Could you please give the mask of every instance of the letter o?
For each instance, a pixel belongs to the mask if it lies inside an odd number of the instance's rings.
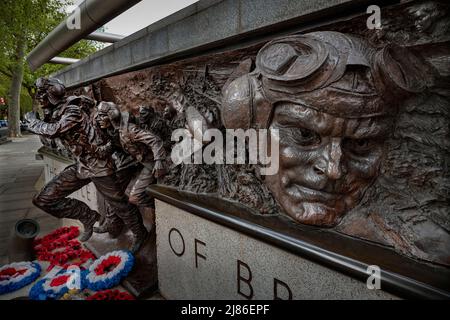
[[[172,228],[169,232],[168,236],[169,244],[171,248],[175,255],[180,256],[181,256],[184,254],[185,250],[185,243],[183,238],[182,235],[178,229],[174,228]],[[174,248],[172,244],[171,237],[171,236],[173,232],[177,232],[179,235],[182,242],[182,248],[181,252],[177,252]]]

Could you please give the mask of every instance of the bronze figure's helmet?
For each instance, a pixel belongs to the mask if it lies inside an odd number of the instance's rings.
[[[423,91],[432,82],[435,71],[409,50],[392,44],[378,50],[360,38],[336,32],[314,32],[309,34],[288,36],[271,41],[262,47],[256,56],[256,70],[232,81],[223,91],[224,95],[221,108],[222,120],[226,128],[267,128],[271,118],[274,104],[283,101],[303,104],[327,113],[351,118],[370,117],[385,114],[395,114],[397,103],[410,94]]]
[[[97,112],[95,116],[95,119],[101,128],[106,128],[110,126],[118,127],[120,123],[121,117],[121,113],[119,107],[115,103],[111,102],[101,101],[97,107]]]
[[[112,102],[101,101],[97,108],[99,116],[100,115],[106,115],[110,117],[111,119],[116,120],[120,118],[120,111],[117,105]]]
[[[423,91],[433,85],[435,70],[412,52],[395,45],[376,48],[360,38],[335,32],[316,32],[307,34],[283,37],[269,42],[261,48],[256,57],[255,70],[247,73],[230,82],[224,87],[221,109],[222,121],[226,129],[275,129],[268,135],[279,144],[279,169],[275,174],[265,176],[264,182],[284,212],[300,223],[330,227],[337,225],[348,211],[358,205],[367,189],[377,176],[384,153],[384,142],[392,131],[393,125],[401,103],[410,95]]]
[[[139,121],[140,125],[149,125],[149,123],[155,115],[155,111],[153,107],[148,105],[141,105],[138,107],[139,111]]]
[[[36,80],[35,85],[37,91],[36,96],[37,100],[42,100],[46,97],[52,105],[57,105],[62,102],[65,95],[66,91],[64,84],[60,80],[56,78],[45,78],[41,77]]]

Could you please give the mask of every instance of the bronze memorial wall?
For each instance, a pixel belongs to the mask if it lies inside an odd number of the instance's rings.
[[[227,143],[201,137],[207,129],[227,137],[229,130],[264,130],[266,141],[279,143],[278,171],[265,176],[260,163],[224,163],[228,155],[213,153],[219,163],[176,163],[167,156],[166,173],[147,188],[147,195],[197,215],[363,280],[365,268],[370,265],[379,265],[388,284],[386,288],[401,296],[448,296],[450,291],[450,62],[450,6],[438,1],[410,1],[382,8],[381,29],[368,29],[367,15],[359,14],[339,21],[303,26],[301,32],[294,29],[273,32],[237,48],[231,46],[100,79],[86,85],[69,88],[71,94],[88,96],[98,101],[112,102],[130,113],[131,120],[144,117],[145,107],[153,107],[156,120],[147,125],[162,139],[165,152],[169,156],[179,141],[171,139],[177,128],[201,138],[196,151],[204,154],[211,146]],[[196,265],[206,259],[198,250],[209,244],[196,237],[194,258]],[[248,157],[251,151],[247,145],[244,154]],[[233,148],[231,159],[239,152]]]

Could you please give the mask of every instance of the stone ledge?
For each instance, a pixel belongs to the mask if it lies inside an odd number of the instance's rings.
[[[158,274],[159,288],[162,295],[168,299],[207,300],[211,299],[220,300],[252,299],[261,300],[282,299],[303,300],[353,299],[376,300],[396,299],[400,298],[384,291],[384,286],[382,282],[380,290],[370,290],[364,281],[360,281],[327,267],[245,234],[196,215],[156,199],[156,219]]]
[[[340,15],[346,16],[356,10],[360,14],[365,14],[365,8],[372,3],[367,0],[334,0],[320,1],[298,0],[281,0],[277,1],[257,0],[202,0],[149,26],[98,52],[71,66],[65,68],[53,75],[63,81],[68,88],[87,84],[101,78],[162,63],[168,59],[180,59],[189,54],[199,54],[210,49],[226,46],[235,46],[238,40],[240,44],[247,39],[254,39],[255,35],[265,35],[297,25],[308,23],[314,20],[326,18],[336,18]]]
[[[152,185],[147,190],[150,196],[193,214],[288,251],[307,259],[328,267],[362,281],[366,281],[368,275],[366,271],[369,265],[376,265],[380,267],[383,290],[393,293],[401,297],[425,298],[434,299],[450,299],[450,273],[448,269],[420,262],[401,255],[388,248],[364,241],[346,236],[331,230],[296,224],[284,216],[258,215],[239,204],[208,195],[199,195],[187,192],[178,191],[174,188],[157,185]]]

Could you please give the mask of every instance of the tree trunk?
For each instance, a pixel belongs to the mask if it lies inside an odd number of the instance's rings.
[[[9,137],[21,137],[20,126],[20,96],[23,77],[24,66],[23,66],[25,54],[26,46],[26,41],[24,37],[18,37],[16,49],[16,59],[15,64],[12,69],[12,75],[10,91],[10,96],[8,108],[8,115]]]
[[[32,100],[32,111],[34,112],[38,112],[39,110],[39,103],[36,98],[36,94],[32,87],[26,87],[28,93]]]

